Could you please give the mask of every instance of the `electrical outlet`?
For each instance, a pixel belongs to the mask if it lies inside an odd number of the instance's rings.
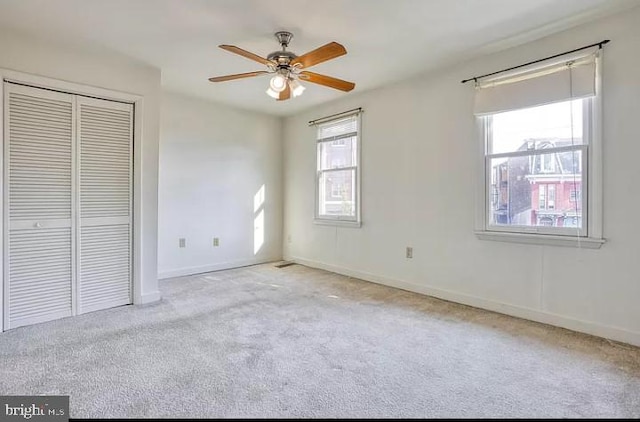
[[[213,237],[213,245],[214,247],[218,247],[219,245],[219,238],[215,237],[214,239]]]
[[[411,247],[406,247],[406,258],[413,258],[413,248]]]
[[[186,239],[184,238],[179,238],[179,247],[181,248],[185,248],[186,246]]]
[[[291,235],[288,235],[287,238],[287,242],[290,243],[292,242],[292,238]]]

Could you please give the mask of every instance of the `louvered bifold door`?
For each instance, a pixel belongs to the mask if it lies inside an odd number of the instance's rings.
[[[78,158],[79,174],[78,287],[78,314],[132,303],[131,280],[131,238],[132,218],[131,201],[132,153],[132,105],[102,100],[77,97],[79,150]]]
[[[5,225],[4,248],[4,317],[6,329],[73,315],[73,272],[74,264],[72,239],[74,235],[72,224],[74,217],[73,205],[74,99],[72,95],[5,83],[4,104],[4,217]]]

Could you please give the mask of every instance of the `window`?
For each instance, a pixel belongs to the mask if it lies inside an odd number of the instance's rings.
[[[579,218],[577,217],[565,217],[563,223],[564,227],[579,227],[581,224],[581,222]]]
[[[332,182],[331,187],[331,196],[334,198],[342,198],[343,194],[343,187],[341,183],[337,182]]]
[[[563,236],[594,240],[593,244],[601,244],[601,227],[597,220],[601,214],[601,183],[590,190],[586,182],[601,179],[600,143],[594,129],[599,121],[599,97],[596,93],[598,59],[594,53],[552,64],[544,65],[478,82],[474,109],[483,132],[483,176],[479,185],[484,190],[479,196],[477,233],[482,239],[520,241],[535,243],[557,240]]]
[[[540,167],[540,171],[543,173],[554,173],[556,170],[555,162],[555,158],[556,158],[554,154],[544,154],[539,156],[540,161],[541,163]]]
[[[544,185],[540,185],[539,188],[539,209],[543,211],[546,207],[546,186]]]
[[[555,209],[555,192],[556,192],[554,184],[550,184],[549,186],[548,184],[548,191],[547,210],[551,210]]]
[[[359,225],[360,220],[359,199],[359,151],[360,113],[347,116],[317,124],[317,167],[316,190],[316,221],[352,225]]]
[[[489,207],[487,226],[489,230],[508,231],[521,231],[532,230],[545,233],[576,235],[575,226],[568,232],[557,217],[570,214],[581,218],[584,208],[576,201],[563,201],[557,206],[557,186],[574,186],[586,178],[579,163],[579,157],[587,154],[589,132],[584,130],[583,120],[589,120],[591,99],[578,99],[484,116],[485,124],[492,129],[487,135],[487,152],[485,158],[491,174],[495,174],[495,167],[501,170],[500,180],[491,179],[486,194],[498,192],[497,206]],[[497,202],[492,197],[490,202]]]
[[[542,226],[549,226],[547,227],[553,226],[553,219],[549,217],[542,217],[541,219],[540,217],[538,224]]]
[[[580,202],[581,200],[581,192],[580,190],[575,188],[571,188],[570,192],[569,199],[571,202]]]
[[[340,139],[332,142],[332,146],[337,147],[343,147],[347,145],[347,144],[344,139]]]

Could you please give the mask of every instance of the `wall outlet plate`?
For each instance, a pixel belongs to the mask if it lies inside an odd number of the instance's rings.
[[[413,248],[411,247],[406,247],[406,258],[413,258]]]
[[[213,239],[213,245],[214,247],[218,247],[219,245],[219,238],[215,237]]]
[[[186,239],[184,238],[179,238],[179,247],[182,248],[186,247]]]

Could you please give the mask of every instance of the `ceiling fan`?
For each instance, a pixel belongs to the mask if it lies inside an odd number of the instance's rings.
[[[283,50],[272,52],[265,58],[232,45],[218,45],[223,49],[255,61],[267,66],[268,70],[208,78],[212,82],[220,82],[258,76],[266,74],[273,74],[266,93],[277,100],[284,100],[301,95],[305,88],[299,81],[302,80],[347,92],[355,88],[354,83],[328,76],[303,70],[310,67],[346,54],[346,48],[334,41],[300,56],[286,50],[294,34],[284,31],[274,33]]]

